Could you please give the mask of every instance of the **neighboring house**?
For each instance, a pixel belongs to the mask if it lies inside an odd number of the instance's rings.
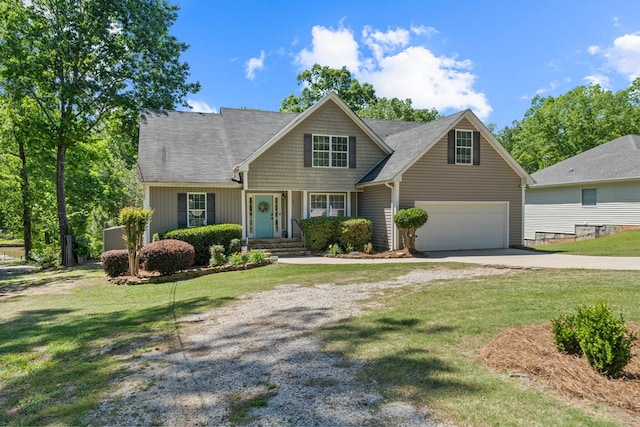
[[[366,120],[357,117],[336,94],[331,93],[303,113],[297,114],[222,108],[219,114],[146,110],[141,113],[139,152],[139,179],[144,187],[144,205],[155,210],[146,238],[148,242],[153,233],[183,227],[228,222],[242,224],[244,238],[301,237],[299,224],[302,219],[317,216],[363,216],[373,220],[373,243],[379,249],[397,249],[400,245],[392,217],[397,210],[414,206],[426,208],[430,219],[418,235],[417,248],[421,250],[500,248],[523,243],[523,218],[524,188],[533,181],[469,109],[430,123]]]
[[[640,135],[627,135],[596,147],[549,167],[532,174],[536,182],[526,192],[525,227],[525,239],[534,240],[536,232],[574,234],[576,226],[584,226],[615,225],[619,226],[640,225]]]

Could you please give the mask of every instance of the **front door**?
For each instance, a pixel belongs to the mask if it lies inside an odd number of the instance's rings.
[[[255,195],[255,238],[273,238],[273,195]]]

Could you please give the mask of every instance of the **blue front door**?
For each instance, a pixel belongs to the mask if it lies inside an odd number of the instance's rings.
[[[269,195],[255,195],[255,238],[273,238],[273,196]]]

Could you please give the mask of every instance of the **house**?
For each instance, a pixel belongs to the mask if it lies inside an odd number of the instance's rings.
[[[536,182],[526,191],[525,224],[525,237],[528,241],[536,239],[536,232],[554,237],[570,237],[584,233],[598,233],[598,226],[613,226],[617,229],[633,226],[640,226],[640,135],[627,135],[601,145],[532,174]],[[585,225],[587,231],[580,231]],[[538,241],[545,237],[538,235]]]
[[[144,187],[144,204],[155,211],[145,238],[149,241],[153,233],[177,228],[216,223],[238,223],[242,225],[244,238],[301,237],[300,220],[315,216],[363,216],[373,220],[373,245],[382,249],[397,249],[400,245],[392,217],[397,210],[413,206],[425,208],[431,217],[418,236],[417,249],[424,250],[499,248],[523,243],[524,187],[533,181],[469,109],[429,123],[405,122],[361,119],[333,92],[307,110],[298,114],[223,108],[216,114],[187,112],[144,110],[141,114],[139,145],[139,179]]]

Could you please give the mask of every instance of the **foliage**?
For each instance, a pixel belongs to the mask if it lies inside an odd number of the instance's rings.
[[[334,92],[358,115],[363,118],[429,122],[441,117],[435,109],[413,109],[411,99],[400,100],[396,98],[389,99],[385,98],[378,98],[372,85],[368,83],[360,83],[345,66],[339,69],[314,64],[311,69],[305,70],[297,76],[298,85],[303,87],[300,96],[290,95],[282,101],[280,111],[299,113],[305,111],[323,98],[330,92]]]
[[[609,377],[619,377],[631,358],[631,345],[636,338],[632,331],[628,330],[622,315],[618,318],[614,317],[612,309],[602,300],[595,304],[590,306],[578,306],[576,316],[561,316],[551,320],[555,344],[559,351],[579,355],[584,354],[590,366],[598,372]]]
[[[557,97],[547,97],[537,96],[532,99],[531,106],[521,121],[514,121],[510,127],[506,127],[497,133],[497,138],[518,162],[530,173],[539,170],[621,136],[640,133],[640,78],[636,78],[628,88],[614,93],[597,85],[579,86]]]
[[[372,221],[365,218],[349,218],[342,221],[340,225],[340,236],[339,241],[346,249],[347,245],[351,246],[351,250],[346,252],[351,252],[356,247],[361,248],[372,239]]]
[[[141,106],[156,108],[174,108],[177,103],[185,105],[186,94],[197,91],[200,85],[185,83],[188,76],[188,64],[180,62],[180,55],[187,47],[170,34],[169,29],[177,17],[177,7],[164,2],[151,2],[144,0],[128,0],[116,2],[97,0],[34,0],[27,2],[19,0],[7,0],[0,3],[0,14],[3,18],[0,28],[0,92],[16,100],[31,99],[38,108],[42,122],[38,129],[49,137],[36,140],[54,160],[55,186],[59,241],[62,246],[69,229],[66,187],[67,175],[67,155],[73,155],[80,143],[91,143],[95,134],[106,127],[108,119],[116,121],[118,132],[134,139],[138,112]]]
[[[243,265],[247,263],[248,259],[246,255],[242,255],[242,253],[241,252],[237,252],[228,256],[227,260],[229,264],[234,266]]]
[[[209,266],[218,266],[223,265],[226,261],[225,248],[221,245],[212,245],[210,248],[211,257],[209,262]]]
[[[426,223],[428,219],[428,213],[421,208],[413,207],[399,210],[394,216],[394,223],[398,226],[404,246],[404,248],[410,251],[415,251],[416,231]]]
[[[143,244],[144,231],[151,219],[153,211],[148,209],[143,208],[125,207],[120,211],[119,218],[120,224],[124,226],[124,238],[129,256],[129,274],[133,276],[137,275],[139,267],[141,249]]]
[[[158,234],[159,239],[175,239],[184,241],[190,243],[195,248],[195,265],[208,265],[210,258],[210,247],[214,245],[222,245],[227,249],[233,239],[240,239],[242,236],[242,227],[238,224],[217,224],[198,227],[177,229]]]
[[[100,258],[104,272],[110,277],[116,277],[127,274],[129,270],[129,255],[127,250],[111,250],[103,253]]]
[[[338,217],[315,217],[302,220],[301,223],[301,227],[304,233],[305,243],[309,250],[314,251],[321,251],[328,247],[329,244],[338,240],[340,236],[340,223],[341,219]]]
[[[227,249],[227,254],[230,255],[241,251],[242,249],[242,243],[240,238],[233,238],[229,243]]]
[[[258,264],[263,263],[266,259],[266,255],[265,251],[261,250],[251,250],[247,252],[247,260],[249,263],[253,263]]]
[[[44,268],[51,268],[55,266],[60,264],[60,254],[58,250],[50,245],[40,245],[35,247],[33,251],[33,257],[39,267]]]
[[[150,243],[142,247],[141,254],[141,261],[146,271],[153,271],[161,273],[161,275],[167,275],[172,274],[178,271],[187,269],[194,264],[195,252],[194,247],[190,244],[180,240],[170,239],[166,239]]]
[[[373,251],[373,246],[371,242],[369,242],[364,245],[363,250],[366,254],[371,254]]]
[[[327,253],[330,255],[335,256],[343,253],[343,251],[339,244],[335,243],[328,246]]]

